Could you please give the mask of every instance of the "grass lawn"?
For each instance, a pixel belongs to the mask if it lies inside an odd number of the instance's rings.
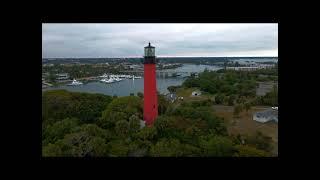
[[[227,129],[229,134],[246,134],[250,135],[256,133],[254,132],[258,131],[262,132],[265,135],[271,137],[273,141],[273,145],[277,148],[278,142],[278,124],[274,122],[261,123],[253,120],[252,118],[254,113],[260,111],[264,110],[271,107],[262,106],[252,107],[248,112],[244,111],[240,113],[239,117],[234,117],[233,112],[234,107],[232,106],[217,105],[213,105],[213,109],[214,109],[216,115],[220,117],[223,117],[227,125]]]
[[[247,113],[245,110],[240,113],[238,117],[234,117],[233,113],[234,109],[234,106],[217,105],[213,105],[213,110],[218,117],[223,117],[226,123],[227,127],[228,133],[236,135],[239,134],[245,134],[250,135],[256,133],[256,131],[261,131],[265,135],[271,137],[273,141],[273,145],[277,148],[278,140],[278,124],[273,122],[262,123],[254,121],[252,118],[254,113],[256,112],[265,110],[271,107],[266,106],[256,106],[252,107]],[[185,99],[182,101],[193,101],[211,99],[215,96],[210,94],[202,92],[201,96],[193,96],[191,95],[193,91],[198,91],[198,88],[179,88],[176,93],[178,97],[182,97]],[[175,106],[179,105],[181,101],[176,101]]]
[[[210,99],[214,96],[212,95],[211,95],[205,92],[200,92],[203,93],[199,96],[192,96],[192,92],[195,91],[199,91],[199,89],[197,88],[179,88],[176,93],[178,97],[183,97],[184,99],[184,101],[190,101],[205,100],[209,98]]]

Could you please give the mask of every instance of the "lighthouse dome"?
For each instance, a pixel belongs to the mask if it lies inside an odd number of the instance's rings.
[[[155,55],[155,47],[151,46],[150,42],[149,41],[149,45],[144,48],[144,56],[147,57],[154,57]]]

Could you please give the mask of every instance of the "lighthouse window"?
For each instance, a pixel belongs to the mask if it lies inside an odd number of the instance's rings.
[[[155,49],[153,48],[145,48],[145,56],[155,56]]]

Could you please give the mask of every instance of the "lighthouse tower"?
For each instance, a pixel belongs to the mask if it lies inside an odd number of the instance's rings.
[[[150,42],[149,41],[149,45],[144,48],[144,120],[147,126],[151,126],[154,122],[158,115],[158,103],[157,98],[156,77],[156,66],[155,47],[151,46]]]

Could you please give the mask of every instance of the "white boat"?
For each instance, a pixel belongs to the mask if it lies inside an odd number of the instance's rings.
[[[112,78],[108,79],[104,82],[107,83],[112,83],[116,81]]]
[[[100,80],[102,82],[104,82],[108,79],[105,78]]]
[[[141,79],[143,77],[139,76],[134,76],[133,74],[133,79]]]
[[[72,83],[71,84],[67,84],[71,86],[82,85],[83,83],[78,81],[74,79]]]
[[[121,81],[122,81],[122,79],[118,77],[117,76],[114,80],[118,82]]]
[[[99,81],[106,83],[112,83],[116,81],[112,78],[109,79],[105,78]]]

